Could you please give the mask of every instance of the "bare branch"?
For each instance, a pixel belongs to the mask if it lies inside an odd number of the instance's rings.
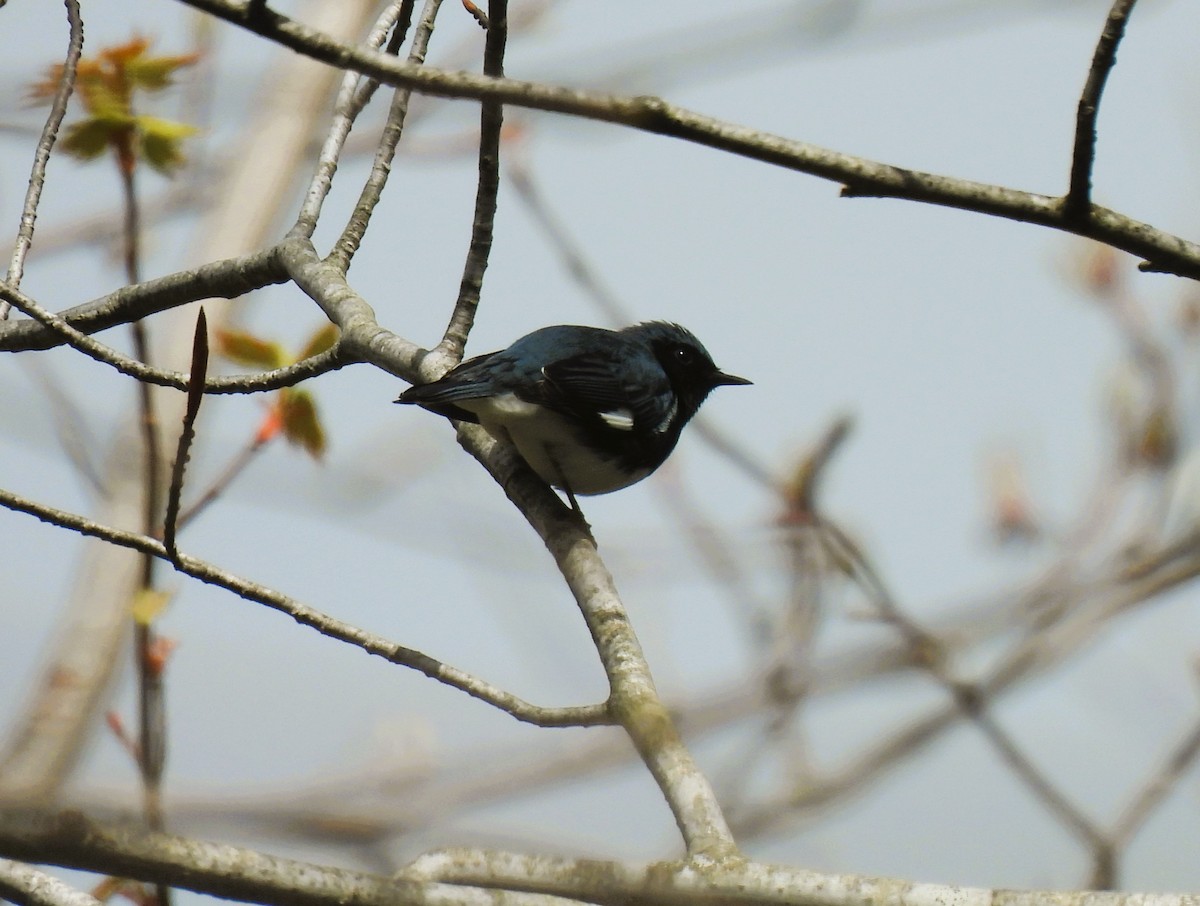
[[[1097,855],[1092,880],[1095,887],[1115,887],[1117,882],[1116,853],[1131,842],[1157,808],[1162,804],[1200,757],[1200,724],[1195,724],[1176,745],[1163,764],[1159,766],[1123,811],[1110,833],[1111,845]]]
[[[173,558],[162,542],[147,536],[103,525],[83,517],[29,500],[0,488],[0,506],[34,516],[42,521],[170,562],[181,572],[208,584],[223,588],[242,598],[270,607],[327,636],[354,646],[397,665],[414,669],[437,681],[460,690],[505,712],[522,721],[545,727],[584,726],[612,723],[607,704],[557,708],[536,706],[417,650],[393,643],[323,613],[270,588],[239,577],[204,561],[176,551]]]
[[[47,165],[67,108],[68,102],[74,88],[77,63],[81,56],[84,34],[78,0],[65,0],[70,33],[68,49],[50,111],[38,142],[24,203],[18,235],[5,282],[14,287],[19,286],[23,275],[25,259],[32,244],[38,208]],[[7,301],[0,301],[0,322],[8,317],[10,305]]]
[[[324,906],[337,901],[358,904],[381,904],[398,901],[398,892],[411,886],[385,878],[296,862],[233,847],[129,828],[102,827],[77,812],[52,813],[0,811],[0,849],[14,856],[178,886],[221,897],[261,903],[287,902]]]
[[[335,103],[333,119],[317,161],[317,167],[292,230],[293,234],[311,238],[316,228],[323,203],[328,194],[346,140],[358,116],[372,97],[379,84],[375,79],[364,79],[352,71],[345,74]],[[389,4],[380,15],[364,43],[368,48],[379,49],[393,30],[400,32],[407,30],[411,16],[413,0],[402,0]]]
[[[1128,18],[1137,0],[1114,0],[1095,51],[1084,88],[1077,108],[1076,127],[1069,190],[1064,200],[1063,212],[1066,217],[1082,217],[1086,215],[1091,204],[1091,180],[1097,137],[1096,124],[1100,101],[1108,76],[1116,62],[1116,50],[1123,36]]]
[[[736,848],[711,786],[684,745],[670,715],[656,691],[638,641],[608,571],[597,554],[594,539],[548,487],[538,479],[510,446],[501,444],[479,427],[459,425],[459,443],[487,469],[548,547],[575,598],[597,646],[611,689],[609,706],[614,719],[625,729],[663,793],[691,853],[728,854]],[[344,274],[333,265],[320,260],[310,242],[293,236],[280,245],[281,256],[299,287],[311,296],[342,331],[342,339],[360,357],[409,380],[423,374],[436,374],[443,357],[434,355],[380,327],[370,307],[346,284]]]
[[[897,629],[911,647],[917,660],[934,680],[948,692],[964,715],[974,723],[1013,771],[1063,824],[1094,850],[1104,846],[1105,837],[1091,820],[1054,785],[996,720],[988,708],[989,697],[985,687],[954,677],[944,660],[944,654],[936,639],[901,609],[864,553],[830,520],[821,520],[824,536],[833,546],[836,556],[845,562],[885,621]]]
[[[288,276],[273,247],[253,254],[215,261],[194,269],[182,271],[138,284],[125,286],[91,301],[60,312],[59,316],[71,327],[87,335],[207,298],[233,299],[269,285],[285,282]],[[0,322],[0,352],[52,349],[68,342],[62,333],[37,321]]]
[[[492,247],[500,179],[500,150],[503,121],[503,105],[497,102],[485,101],[481,106],[481,119],[478,161],[478,178],[471,238],[465,262],[458,295],[450,320],[438,349],[454,360],[461,359],[478,308],[484,275]],[[485,77],[500,78],[504,77],[504,56],[507,39],[507,0],[489,0],[483,68]]]
[[[101,906],[100,901],[90,895],[76,889],[54,877],[29,865],[0,858],[0,897],[19,906]]]
[[[910,882],[899,879],[827,874],[748,860],[734,859],[701,864],[674,862],[631,864],[461,848],[431,852],[415,860],[399,877],[414,880],[433,880],[568,896],[598,903],[655,904],[659,906],[684,906],[701,902],[745,904],[806,904],[810,906],[859,906],[863,903],[886,903],[898,906],[1126,906],[1188,906],[1191,895],[1099,892],[999,890]]]
[[[355,70],[394,85],[407,85],[420,92],[444,97],[488,100],[613,123],[681,139],[841,183],[846,197],[892,197],[966,210],[1044,226],[1092,238],[1144,258],[1145,268],[1200,279],[1200,245],[1108,209],[1093,205],[1084,218],[1065,216],[1061,198],[901,168],[842,153],[709,117],[652,97],[625,97],[554,86],[414,66],[340,42],[278,13],[247,22],[241,5],[228,0],[181,0],[187,4],[248,29],[301,53],[336,67]]]
[[[406,88],[396,88],[386,122],[375,153],[371,171],[361,191],[360,196],[330,256],[330,260],[343,270],[347,269],[360,244],[389,177],[396,148],[403,133],[413,90]],[[441,0],[426,0],[408,56],[408,62],[414,65],[423,65]],[[377,79],[369,79],[364,86],[372,91],[380,84]],[[412,2],[406,6],[410,17]]]
[[[65,342],[84,354],[144,383],[189,391],[191,386],[190,376],[182,372],[167,371],[148,366],[137,360],[124,355],[77,330],[61,317],[45,309],[28,297],[0,283],[0,299],[8,299],[16,308],[62,336]],[[324,352],[294,364],[262,373],[213,379],[205,382],[203,392],[214,394],[235,394],[264,392],[291,386],[316,375],[339,369],[352,362],[340,342]]]
[[[204,394],[204,385],[208,359],[208,332],[203,306],[198,313],[193,351],[193,357],[187,401],[182,429],[173,463],[163,530],[163,544],[172,562],[177,559],[176,534],[179,521],[181,495],[185,471],[195,433],[195,424]]]

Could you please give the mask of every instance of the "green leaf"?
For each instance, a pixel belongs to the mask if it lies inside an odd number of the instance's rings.
[[[284,434],[291,444],[302,447],[314,459],[321,459],[326,449],[326,437],[318,415],[314,399],[308,391],[292,387],[280,391],[280,399]]]
[[[110,146],[119,129],[128,128],[128,124],[120,125],[114,123],[112,118],[102,117],[89,117],[67,128],[62,145],[63,150],[75,157],[84,160],[94,159],[102,155]]]
[[[298,361],[320,354],[328,350],[338,341],[339,331],[337,327],[331,323],[323,326],[312,335],[299,355]]]
[[[158,91],[169,87],[177,70],[183,67],[194,64],[199,58],[198,54],[174,56],[137,56],[125,61],[125,73],[129,82],[147,91]]]
[[[149,116],[138,116],[136,120],[140,135],[140,151],[145,160],[156,170],[163,173],[169,173],[184,162],[183,139],[196,133],[198,129],[191,125]]]
[[[279,344],[263,340],[245,332],[226,330],[218,330],[217,335],[218,349],[223,356],[241,365],[269,369],[282,367],[290,362],[287,354]]]
[[[131,606],[131,611],[136,623],[142,626],[149,626],[164,610],[173,596],[170,592],[147,588],[141,588],[135,594]]]

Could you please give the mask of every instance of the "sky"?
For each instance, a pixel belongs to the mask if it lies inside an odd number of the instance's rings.
[[[855,424],[823,487],[823,506],[864,544],[898,598],[923,619],[1023,581],[1050,558],[1051,543],[1000,550],[988,533],[984,463],[994,450],[1016,450],[1051,537],[1085,512],[1111,448],[1107,411],[1124,341],[1076,279],[1083,243],[1040,228],[899,201],[838,198],[838,185],[667,139],[547,114],[508,111],[522,137],[505,151],[505,166],[522,166],[631,319],[674,319],[699,335],[722,369],[754,379],[754,388],[716,391],[703,415],[778,475],[842,413]],[[1108,4],[881,0],[728,5],[705,0],[686,4],[561,3],[509,45],[509,76],[634,94],[651,93],[707,114],[896,165],[1054,194],[1065,190],[1076,102]],[[182,538],[186,550],[545,704],[599,701],[604,681],[582,622],[540,543],[436,416],[391,405],[401,382],[364,366],[333,374],[313,385],[332,441],[323,465],[281,447],[268,453]],[[182,583],[161,628],[180,643],[170,667],[170,794],[184,800],[293,790],[393,764],[424,778],[438,766],[539,758],[587,740],[585,731],[537,731],[219,591]],[[1087,869],[1079,848],[1022,789],[975,733],[961,728],[824,820],[745,845],[753,855],[808,867],[981,885],[1077,886]],[[686,700],[736,682],[761,654],[747,643],[747,612],[713,585],[664,504],[674,480],[724,530],[758,597],[778,603],[788,587],[774,499],[688,431],[666,474],[584,505],[666,698]],[[1122,624],[1074,666],[1006,697],[999,715],[1062,786],[1106,822],[1194,716],[1194,629],[1186,591]],[[1137,7],[1100,111],[1096,201],[1187,237],[1194,232],[1198,7],[1145,0]],[[474,198],[473,156],[453,151],[475,126],[475,105],[445,102],[417,121],[349,278],[387,327],[426,346],[436,343],[458,287]],[[394,859],[461,840],[638,859],[673,853],[675,832],[644,771],[629,766],[539,793],[463,809],[395,844]],[[133,390],[103,367],[61,352],[0,358],[0,475],[5,487],[77,512],[95,505],[58,446],[44,389],[49,379],[71,397],[97,451],[129,410]],[[469,353],[489,352],[546,323],[607,323],[552,249],[518,192],[501,189],[495,243]],[[0,512],[0,727],[11,723],[54,627],[82,543],[22,516]],[[827,761],[939,698],[926,680],[907,680],[816,703],[806,717],[814,755]],[[1133,889],[1197,889],[1194,777],[1130,850],[1124,882]],[[58,310],[121,285],[112,250],[80,243],[32,253],[24,290]],[[1,11],[4,84],[11,99],[62,51],[61,11],[51,4],[13,4]],[[221,27],[209,148],[218,153],[235,133],[269,56],[252,39]],[[124,40],[138,27],[167,52],[186,46],[187,12],[169,2],[95,0],[84,7],[89,50]],[[117,187],[103,167],[55,160],[39,225],[47,244],[79,215],[116,211]],[[258,403],[233,399],[209,410],[192,478],[213,475],[258,422]],[[272,288],[246,304],[246,325],[296,344],[319,324],[319,313],[293,288]],[[33,138],[18,128],[0,134],[0,225],[16,225]],[[134,791],[134,771],[113,740],[98,732],[77,780],[78,790]],[[475,66],[482,41],[470,20],[448,4],[429,59],[433,65]],[[194,217],[157,224],[148,239],[149,276],[187,267]],[[729,778],[757,736],[745,725],[695,741],[698,758],[714,778]],[[1166,329],[1186,288],[1175,277],[1132,277],[1155,329]],[[824,627],[829,646],[868,636],[848,594]],[[369,166],[362,156],[341,166],[330,208],[344,217]],[[42,115],[11,102],[3,119],[35,128]],[[127,676],[113,706],[133,713]],[[317,243],[342,222],[331,213]]]

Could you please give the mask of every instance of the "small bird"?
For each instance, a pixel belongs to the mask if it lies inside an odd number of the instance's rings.
[[[545,327],[523,337],[504,350],[470,358],[431,383],[410,387],[395,402],[418,405],[452,419],[479,424],[496,438],[510,441],[535,473],[552,486],[564,491],[576,513],[581,513],[575,496],[606,494],[634,484],[654,472],[674,449],[683,429],[715,386],[751,384],[750,380],[721,372],[696,336],[678,325],[654,320],[615,331],[594,327],[565,325]]]

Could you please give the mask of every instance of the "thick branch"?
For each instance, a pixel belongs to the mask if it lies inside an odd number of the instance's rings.
[[[30,865],[0,858],[0,897],[19,906],[102,906],[99,900]]]
[[[273,248],[240,257],[224,259],[195,268],[122,288],[91,301],[60,312],[59,316],[71,327],[86,335],[207,298],[232,299],[266,286],[286,282],[287,275]],[[62,334],[34,320],[0,323],[0,352],[50,349],[67,343]]]
[[[515,889],[577,898],[596,903],[693,906],[697,903],[764,904],[804,904],[808,906],[862,906],[865,902],[894,906],[1169,906],[1193,906],[1192,895],[1061,891],[1009,891],[912,882],[899,879],[829,874],[740,859],[705,864],[674,862],[631,864],[468,849],[453,849],[428,854],[415,861],[400,877],[415,880],[438,880],[510,890]]]
[[[216,896],[258,903],[277,903],[285,901],[303,906],[323,906],[334,903],[367,905],[421,901],[401,896],[402,892],[420,889],[419,885],[274,857],[248,850],[133,829],[101,827],[76,812],[46,813],[15,811],[0,812],[0,850],[10,856],[177,886]]]
[[[459,442],[485,466],[547,546],[573,594],[595,642],[610,685],[610,713],[626,731],[663,793],[691,854],[728,855],[736,849],[711,786],[693,760],[656,691],[638,641],[608,571],[598,555],[593,538],[545,484],[540,481],[509,446],[500,444],[478,426],[460,425]],[[432,354],[380,327],[371,308],[349,287],[341,270],[319,259],[310,241],[294,236],[281,244],[281,254],[296,283],[310,295],[342,331],[342,340],[361,357],[411,381],[423,375],[432,376],[445,357]]]

